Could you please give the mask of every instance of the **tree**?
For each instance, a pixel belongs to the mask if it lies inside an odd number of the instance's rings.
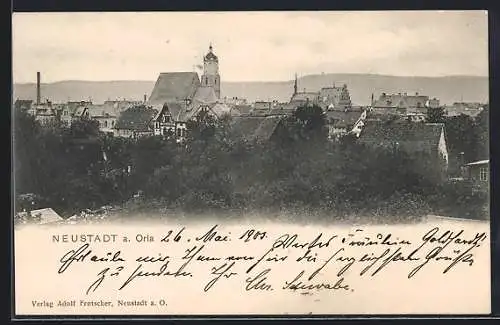
[[[445,123],[445,128],[446,140],[449,153],[450,172],[455,173],[460,172],[460,165],[462,164],[476,159],[477,153],[477,144],[478,140],[477,131],[474,121],[470,116],[463,114],[460,115],[446,118]]]
[[[477,130],[477,144],[478,146],[477,151],[477,155],[476,159],[485,159],[489,157],[489,105],[486,105],[480,113],[476,117],[474,123]]]
[[[321,107],[316,105],[304,105],[298,107],[292,116],[293,122],[298,126],[294,129],[298,132],[298,138],[305,140],[311,140],[313,139],[326,141],[328,133],[326,126],[326,120],[325,115]]]
[[[443,123],[445,119],[445,115],[446,115],[444,107],[438,107],[434,108],[430,106],[427,110],[426,122],[431,123]]]

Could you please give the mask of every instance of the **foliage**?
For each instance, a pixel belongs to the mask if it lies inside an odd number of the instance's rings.
[[[430,107],[427,109],[427,113],[426,120],[428,123],[443,123],[445,119],[446,113],[444,107],[439,106],[441,107]]]
[[[29,115],[21,113],[15,116],[14,140],[16,157],[16,194],[32,193],[46,200],[46,205],[65,215],[84,209],[113,204],[127,206],[134,195],[142,193],[139,198],[134,199],[135,204],[147,208],[154,202],[164,208],[206,213],[211,210],[242,211],[297,211],[303,213],[319,209],[331,218],[352,214],[379,216],[385,214],[407,216],[428,212],[430,208],[452,203],[453,190],[442,187],[432,172],[433,166],[423,164],[428,158],[415,159],[399,151],[369,148],[358,144],[355,137],[347,137],[336,143],[327,141],[324,114],[318,106],[306,106],[298,109],[294,115],[284,121],[285,132],[276,140],[265,142],[249,142],[232,137],[230,118],[216,119],[207,114],[187,123],[187,135],[183,142],[177,142],[174,138],[147,137],[134,140],[100,134],[94,122],[85,120],[75,123],[70,127],[42,127]],[[461,117],[446,121],[447,133],[452,151],[463,151],[473,147],[481,137],[472,136],[462,145],[458,138],[464,130],[472,134],[479,131],[485,117],[481,115],[475,122]]]

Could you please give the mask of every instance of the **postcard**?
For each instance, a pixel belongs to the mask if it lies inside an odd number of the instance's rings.
[[[13,190],[14,206],[13,309],[17,317],[63,316],[68,317],[216,315],[414,315],[487,314],[491,313],[488,40],[488,17],[486,11],[340,11],[276,12],[115,12],[13,13]]]

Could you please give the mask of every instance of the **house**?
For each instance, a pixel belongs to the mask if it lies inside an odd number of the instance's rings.
[[[247,99],[245,98],[234,97],[228,98],[229,97],[224,97],[222,101],[224,103],[231,106],[246,105],[247,105]]]
[[[319,92],[319,104],[325,111],[328,110],[339,109],[341,110],[350,108],[352,104],[349,92],[346,83],[341,87],[323,87]]]
[[[328,138],[332,140],[337,139],[349,133],[354,132],[358,135],[361,131],[364,124],[363,124],[366,117],[366,111],[352,110],[333,110],[331,111],[326,111],[325,116],[329,132],[328,133]]]
[[[405,115],[411,113],[425,114],[428,108],[435,108],[439,107],[439,100],[435,98],[430,99],[429,96],[420,95],[418,92],[413,95],[409,95],[406,93],[390,94],[382,93],[378,100],[372,102],[372,109],[377,112],[385,114],[394,113],[401,115]]]
[[[159,136],[163,136],[168,137],[176,135],[176,124],[179,123],[179,115],[182,110],[182,106],[177,103],[165,103],[161,109],[158,113],[153,119],[154,135]]]
[[[250,115],[252,110],[252,106],[247,104],[236,104],[238,105],[233,105],[231,106],[230,115],[233,116],[246,116]]]
[[[103,105],[107,111],[113,111],[113,112],[118,114],[131,107],[134,106],[142,104],[140,101],[121,99],[123,100],[108,100],[104,101]]]
[[[265,117],[257,116],[247,116],[245,117],[235,117],[231,122],[231,133],[237,138],[251,142],[255,141],[258,142],[265,142],[277,139],[280,133],[283,129],[283,123],[282,125],[283,118],[278,116],[269,116]]]
[[[74,120],[80,119],[86,117],[90,117],[90,113],[88,108],[92,106],[92,102],[85,101],[81,101],[77,102],[73,101],[74,102],[69,102],[65,105],[59,111],[59,116],[60,120],[70,126]]]
[[[469,116],[473,118],[477,116],[481,111],[483,111],[485,105],[480,103],[457,102],[456,102],[451,105],[445,106],[446,115],[450,117],[454,116],[458,116],[463,114]]]
[[[136,138],[144,136],[149,136],[154,134],[154,130],[153,119],[158,115],[158,110],[148,106],[142,105],[136,105],[124,111],[120,116],[114,126],[115,136],[132,138]]]
[[[257,101],[252,104],[253,112],[269,112],[272,108],[272,102],[270,101]]]
[[[103,105],[93,105],[87,108],[88,113],[90,118],[97,121],[99,125],[99,131],[107,133],[114,133],[114,129],[113,129],[119,114],[116,109],[112,106],[101,104]]]
[[[367,122],[360,134],[358,142],[370,147],[379,147],[391,150],[400,150],[406,153],[418,166],[422,167],[421,171],[435,171],[438,178],[445,179],[448,166],[448,151],[446,141],[444,124],[440,123],[414,123],[402,121],[387,121],[383,122]]]
[[[17,111],[22,110],[28,112],[28,114],[33,114],[34,116],[33,107],[33,100],[27,100],[17,99],[14,104],[14,109]]]
[[[423,113],[408,113],[404,116],[408,119],[407,120],[414,122],[424,122],[426,119],[427,115]]]
[[[464,165],[464,172],[465,176],[464,179],[471,183],[473,193],[474,192],[480,192],[487,193],[489,190],[490,179],[489,172],[489,160],[482,160],[473,162]]]
[[[51,208],[44,208],[42,209],[32,210],[28,212],[21,212],[16,215],[17,221],[21,223],[29,223],[33,222],[42,225],[47,224],[51,224],[63,221],[64,219],[59,215]]]
[[[55,108],[50,101],[47,100],[46,102],[33,105],[33,109],[35,113],[35,120],[39,121],[41,125],[45,125],[51,122],[56,121],[59,117],[59,115]]]

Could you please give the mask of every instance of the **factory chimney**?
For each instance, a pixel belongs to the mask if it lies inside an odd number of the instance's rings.
[[[37,86],[36,84],[37,97],[36,101],[37,105],[40,105],[41,101],[41,92],[40,88],[41,76],[40,72],[37,72]]]

